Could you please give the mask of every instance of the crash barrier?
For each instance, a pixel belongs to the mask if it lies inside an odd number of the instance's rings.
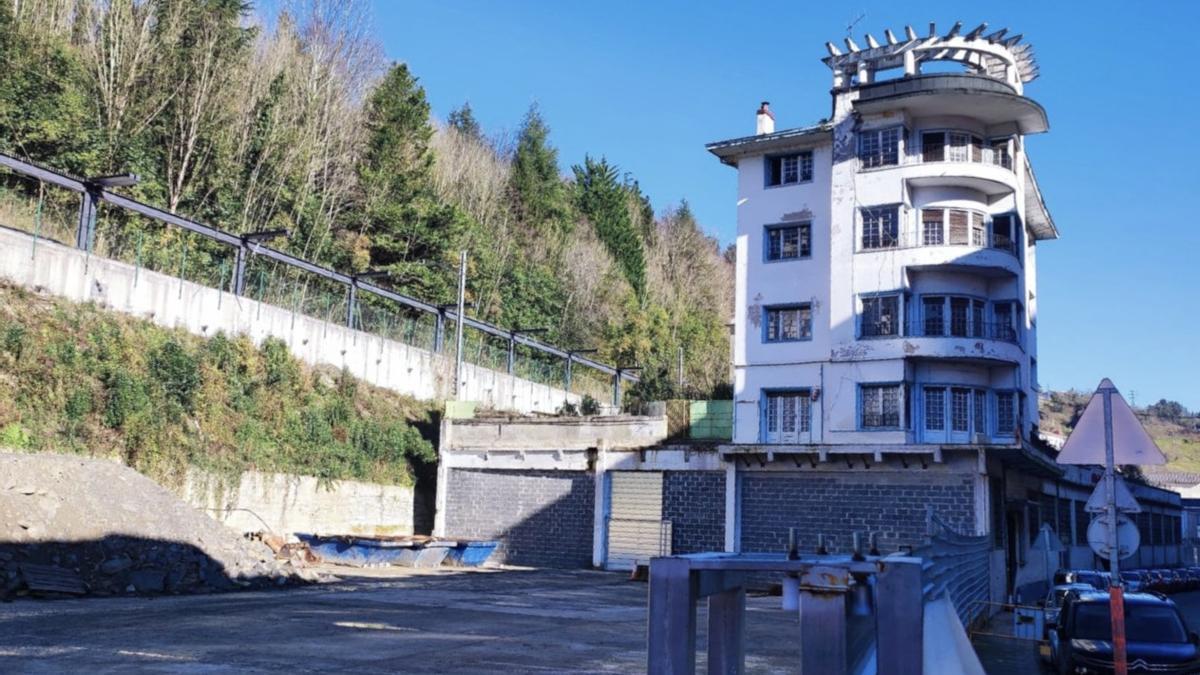
[[[708,598],[707,664],[710,673],[737,673],[744,672],[746,583],[750,575],[774,572],[796,579],[800,655],[796,672],[805,675],[841,675],[862,670],[862,661],[874,658],[879,675],[919,675],[923,672],[925,627],[921,559],[905,556],[820,555],[791,558],[786,554],[705,553],[656,558],[650,562],[649,619],[647,666],[650,674],[692,674],[696,668],[697,601]],[[848,614],[873,618],[874,649],[864,654],[850,654],[847,635]]]
[[[991,541],[989,535],[974,536],[957,533],[932,510],[932,506],[927,506],[927,542],[909,554],[924,561],[923,583],[925,600],[929,601],[945,595],[949,597],[964,627],[968,628],[986,619],[990,599],[990,563]]]

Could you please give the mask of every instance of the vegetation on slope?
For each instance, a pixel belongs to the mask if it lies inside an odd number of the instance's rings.
[[[1146,473],[1166,471],[1191,472],[1200,473],[1200,415],[1190,413],[1178,402],[1162,399],[1150,406],[1134,408],[1136,414],[1158,446],[1167,455],[1168,463],[1165,467],[1146,467]],[[1063,392],[1050,392],[1048,396],[1042,399],[1040,406],[1040,429],[1066,437],[1074,427],[1091,397],[1090,393],[1071,390]]]
[[[513,133],[485,134],[468,105],[451,113],[444,125],[432,120],[424,89],[406,64],[387,64],[366,20],[365,1],[289,0],[273,16],[260,16],[243,0],[45,0],[0,4],[0,149],[85,176],[135,172],[143,179],[130,194],[236,233],[286,227],[292,238],[272,243],[300,256],[348,271],[387,270],[389,285],[434,303],[450,302],[455,292],[458,250],[469,250],[468,299],[476,315],[505,327],[547,329],[542,337],[570,349],[596,348],[600,359],[644,368],[631,398],[728,395],[728,333],[732,299],[732,264],[715,240],[705,234],[684,202],[656,215],[638,181],[604,157],[587,156],[564,173],[546,119],[534,105]],[[228,283],[232,251],[179,231],[104,206],[98,226],[98,252],[212,285]],[[253,259],[249,292],[318,316],[345,316],[343,289]],[[78,198],[8,174],[0,174],[0,213],[27,213],[2,224],[66,233]],[[368,330],[425,340],[429,331],[399,308],[366,296],[359,321]],[[505,348],[492,338],[471,333],[466,358],[487,365],[502,365]],[[560,382],[562,362],[546,362],[526,376]],[[686,387],[678,387],[677,359],[682,351]],[[518,369],[540,357],[520,349]],[[29,215],[38,209],[55,223],[45,224]]]
[[[435,451],[416,426],[430,423],[430,410],[410,398],[358,382],[353,377],[329,368],[310,369],[291,356],[284,342],[269,338],[258,348],[247,337],[220,334],[204,339],[91,305],[47,298],[7,284],[0,286],[0,447],[115,457],[144,473],[169,481],[178,480],[189,465],[232,475],[248,469],[311,475],[327,480],[354,479],[409,485],[413,479],[411,460],[434,461]]]

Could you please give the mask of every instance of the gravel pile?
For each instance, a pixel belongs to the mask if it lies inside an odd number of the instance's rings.
[[[56,454],[0,454],[0,598],[28,593],[54,595],[53,587],[69,594],[113,595],[118,594],[191,593],[286,585],[313,580],[316,575],[287,561],[277,561],[272,549],[261,541],[251,541],[189,505],[152,480],[123,465],[111,461]]]

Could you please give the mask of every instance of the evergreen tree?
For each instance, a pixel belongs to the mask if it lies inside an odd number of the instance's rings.
[[[454,207],[440,203],[434,198],[431,182],[433,155],[429,146],[433,131],[429,124],[430,108],[423,89],[404,63],[393,66],[372,94],[367,106],[368,143],[359,166],[359,172],[364,204],[365,233],[370,236],[370,259],[373,266],[391,271],[393,282],[407,291],[434,301],[447,300],[452,295],[454,254],[465,224],[463,215]]]
[[[576,183],[576,200],[580,212],[587,217],[597,234],[617,263],[639,300],[644,299],[646,288],[646,267],[644,247],[633,219],[633,211],[630,207],[630,190],[618,180],[618,169],[603,158],[597,161],[586,155],[584,165],[573,167]]]
[[[520,220],[535,234],[543,234],[557,230],[567,232],[571,227],[569,197],[559,173],[557,151],[548,141],[549,131],[535,103],[528,110],[522,124],[512,165],[512,187]]]
[[[449,114],[447,121],[450,127],[456,129],[457,132],[467,137],[482,143],[486,142],[482,129],[475,117],[469,102],[464,102],[462,106]]]

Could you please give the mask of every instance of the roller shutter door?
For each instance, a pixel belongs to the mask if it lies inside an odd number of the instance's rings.
[[[610,477],[611,485],[606,568],[612,569],[631,569],[636,561],[645,561],[652,557],[670,554],[671,523],[662,519],[663,491],[663,474],[659,472],[611,472]]]

